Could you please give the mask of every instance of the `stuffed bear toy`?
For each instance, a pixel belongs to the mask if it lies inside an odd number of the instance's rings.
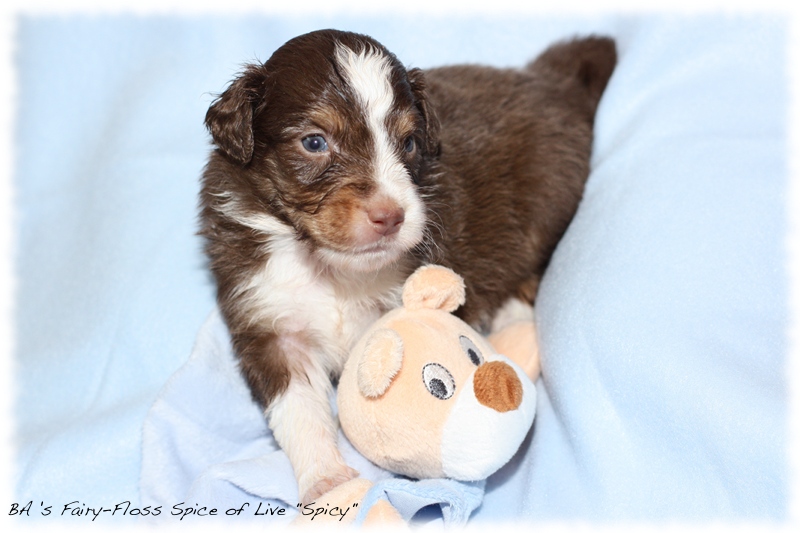
[[[511,352],[514,360],[498,354],[489,341],[452,313],[466,300],[463,279],[448,268],[427,264],[408,277],[402,293],[402,307],[390,311],[369,328],[352,350],[339,381],[338,390],[338,415],[343,432],[358,451],[375,464],[389,471],[416,479],[444,477],[464,481],[482,480],[502,467],[516,452],[532,425],[536,404],[535,382],[539,366],[532,320],[512,323],[490,339]],[[331,503],[343,498],[358,499],[370,488],[369,482],[357,478],[323,496]],[[373,509],[366,522],[394,521],[400,518],[388,504]]]

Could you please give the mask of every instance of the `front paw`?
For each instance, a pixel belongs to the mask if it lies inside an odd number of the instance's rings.
[[[315,482],[310,489],[306,491],[302,498],[302,504],[304,505],[312,503],[324,494],[338,486],[359,476],[357,471],[345,465],[343,465],[332,471],[326,472],[325,476]]]

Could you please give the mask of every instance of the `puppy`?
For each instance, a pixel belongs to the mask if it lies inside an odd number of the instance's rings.
[[[218,291],[218,304],[229,329],[242,372],[275,437],[291,461],[304,503],[358,474],[344,463],[337,447],[337,426],[328,398],[350,347],[368,325],[399,302],[399,292],[406,277],[424,261],[451,267],[466,280],[467,302],[458,315],[484,331],[507,302],[533,302],[539,281],[554,248],[575,213],[588,174],[594,112],[617,60],[612,40],[593,37],[554,45],[522,70],[460,65],[429,70],[407,69],[386,48],[368,36],[325,29],[298,37],[279,48],[266,63],[249,65],[210,106],[205,121],[215,146],[201,180],[201,231]]]

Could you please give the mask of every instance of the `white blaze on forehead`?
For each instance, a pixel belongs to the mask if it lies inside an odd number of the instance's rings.
[[[372,131],[385,130],[385,119],[393,102],[393,90],[390,82],[391,66],[389,59],[380,51],[370,47],[359,53],[339,43],[336,48],[336,58],[348,81],[366,110],[368,122]]]
[[[392,147],[386,125],[386,119],[394,100],[393,90],[390,81],[391,65],[387,57],[380,51],[370,47],[359,53],[339,44],[336,50],[337,60],[365,113],[366,122],[374,140],[376,176],[381,185],[387,186],[394,175],[402,176],[408,178],[407,173]]]
[[[405,212],[405,221],[398,235],[398,240],[404,247],[413,247],[421,239],[425,222],[424,206],[405,166],[398,156],[398,144],[405,140],[392,139],[387,129],[386,120],[394,102],[394,93],[391,81],[392,66],[389,58],[376,48],[367,47],[360,53],[338,43],[335,54],[337,62],[362,107],[374,144],[374,176],[379,186],[379,191],[395,201]]]

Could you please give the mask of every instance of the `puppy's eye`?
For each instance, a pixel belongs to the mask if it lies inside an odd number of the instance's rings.
[[[304,148],[309,152],[316,153],[327,151],[328,147],[327,142],[323,136],[319,135],[311,135],[302,139],[302,143]]]
[[[454,379],[448,370],[444,367],[436,363],[429,363],[424,366],[422,372],[423,381],[428,391],[434,396],[442,400],[449,399],[453,394],[455,390],[455,383]]]
[[[405,152],[409,153],[413,152],[415,147],[415,142],[413,137],[408,137],[405,141],[404,146]]]
[[[460,336],[459,340],[462,348],[471,361],[474,365],[478,366],[483,363],[483,357],[480,351],[476,346],[470,339],[465,336]]]

